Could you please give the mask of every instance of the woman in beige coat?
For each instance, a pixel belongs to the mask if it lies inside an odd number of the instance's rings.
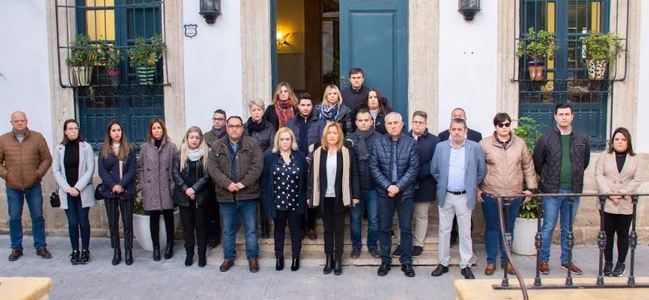
[[[608,150],[601,154],[596,165],[595,175],[599,193],[611,194],[618,193],[622,194],[629,193],[635,193],[641,184],[641,170],[638,159],[633,151],[630,133],[625,127],[619,127],[613,133]],[[629,229],[632,219],[632,203],[630,197],[612,196],[606,200],[604,211],[604,223],[606,238],[604,275],[609,276],[621,276],[626,268],[624,264],[629,246]],[[613,238],[617,234],[618,259],[614,269],[612,264],[613,252]]]

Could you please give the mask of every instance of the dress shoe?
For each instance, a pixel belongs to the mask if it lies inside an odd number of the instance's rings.
[[[496,267],[496,265],[494,264],[487,264],[487,265],[484,272],[485,275],[490,276],[494,274]]]
[[[465,279],[475,279],[475,277],[470,267],[466,267],[461,270],[461,274],[463,275]]]
[[[75,249],[74,249],[70,255],[70,261],[72,265],[75,265],[80,264],[80,254],[79,250]]]
[[[307,237],[311,240],[316,240],[318,238],[317,234],[315,230],[309,230],[307,234]]]
[[[614,276],[619,277],[623,275],[625,271],[625,264],[621,262],[617,262],[615,267],[612,272],[612,276]]]
[[[400,245],[397,245],[397,246],[394,251],[393,250],[392,256],[397,257],[401,256],[401,250]]]
[[[325,265],[323,269],[323,273],[326,274],[330,274],[332,271],[334,262],[333,255],[329,254],[326,255],[326,260]]]
[[[87,249],[82,249],[80,257],[80,264],[86,264],[88,263],[90,259],[89,254],[89,250]]]
[[[280,271],[284,269],[284,257],[280,257],[282,258],[277,258],[276,261],[275,269],[276,271]]]
[[[360,256],[361,250],[358,248],[353,248],[351,254],[351,258],[359,258]]]
[[[293,258],[292,261],[291,267],[291,271],[295,271],[299,270],[300,266],[300,258]]]
[[[252,273],[256,273],[259,271],[259,267],[258,262],[256,258],[253,258],[248,260],[249,267],[249,271]]]
[[[44,259],[51,259],[52,257],[51,253],[50,253],[46,247],[42,247],[38,249],[36,253],[37,253],[37,255],[42,257]]]
[[[208,246],[212,248],[216,248],[219,244],[219,241],[215,239],[213,240],[209,240],[208,242]]]
[[[153,260],[156,261],[160,261],[161,258],[160,249],[159,245],[154,245],[153,248]]]
[[[538,271],[539,269],[540,274],[544,275],[548,275],[550,271],[548,262],[542,261],[541,261],[538,266]]]
[[[337,275],[337,276],[342,274],[342,260],[341,256],[336,256],[334,260],[334,266],[333,270],[335,275]]]
[[[206,254],[204,253],[199,253],[198,256],[198,266],[201,267],[201,268],[206,266]]]
[[[508,275],[516,275],[516,273],[511,263],[502,263],[501,266],[502,269],[506,271]]]
[[[379,248],[372,248],[374,249],[370,249],[369,252],[373,258],[380,258],[380,253],[378,249]]]
[[[219,268],[220,272],[227,272],[234,264],[234,260],[224,259],[223,263],[221,264]]]
[[[444,265],[440,264],[431,272],[431,276],[436,277],[438,277],[449,271],[449,268],[446,266],[442,266]]]
[[[114,251],[114,255],[112,261],[112,265],[118,265],[121,261],[121,250],[119,248],[115,248]]]
[[[125,249],[125,256],[124,260],[126,265],[131,265],[133,264],[133,260],[132,249]]]
[[[9,261],[15,261],[20,258],[23,255],[23,251],[18,249],[13,249],[10,254],[8,258]]]
[[[174,245],[172,241],[171,243],[167,243],[167,244],[164,255],[164,259],[171,259],[173,256],[173,251]]]
[[[401,265],[401,269],[405,276],[409,277],[413,277],[415,276],[415,272],[410,263],[406,263]]]
[[[414,257],[419,256],[421,255],[423,251],[423,247],[419,246],[415,246],[413,247],[412,256]]]
[[[390,263],[386,262],[382,262],[378,270],[377,271],[377,275],[382,277],[387,275],[391,268],[391,267]]]
[[[561,264],[561,267],[566,270],[569,269],[570,269],[571,272],[576,275],[582,275],[583,273],[583,271],[573,263],[570,263],[566,264]]]
[[[193,252],[188,252],[186,253],[185,266],[191,266],[193,264],[193,260],[194,254]]]
[[[605,276],[612,276],[613,265],[612,262],[608,261],[604,263],[603,274]]]

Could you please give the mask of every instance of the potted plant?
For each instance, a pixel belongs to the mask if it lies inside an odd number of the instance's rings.
[[[136,38],[135,45],[128,50],[129,59],[130,66],[134,67],[136,71],[140,85],[152,85],[154,82],[156,67],[157,64],[166,50],[166,45],[163,40],[161,35],[157,34],[147,39],[140,37]]]
[[[66,60],[66,64],[71,68],[71,82],[72,86],[88,86],[90,83],[93,66],[96,64],[98,55],[96,47],[91,42],[86,35],[78,34],[71,46],[71,51],[70,56]]]
[[[540,81],[545,79],[544,72],[546,60],[552,60],[555,52],[558,47],[556,43],[556,38],[554,33],[543,30],[536,31],[533,27],[530,27],[523,41],[519,42],[516,54],[519,58],[525,56],[529,57],[530,61],[528,63],[528,72],[532,81]]]
[[[538,213],[538,199],[534,196],[530,201],[526,202],[521,205],[517,219],[515,221],[515,228],[513,236],[512,247],[513,252],[520,255],[536,255],[535,240],[535,236],[537,231]],[[533,119],[529,117],[521,117],[518,121],[518,126],[514,130],[514,134],[522,138],[526,143],[530,151],[533,151],[537,141],[541,134],[540,125]]]
[[[609,63],[614,61],[623,49],[621,42],[621,38],[614,33],[592,33],[585,38],[583,42],[585,46],[585,54],[587,62],[589,80],[604,80]]]
[[[121,53],[119,49],[105,41],[102,41],[100,48],[99,62],[105,66],[112,86],[115,86],[119,85],[119,79],[120,73],[119,68],[119,64],[121,60]]]

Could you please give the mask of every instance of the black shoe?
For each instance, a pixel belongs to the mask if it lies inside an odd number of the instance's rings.
[[[276,262],[275,269],[276,271],[280,271],[284,269],[284,257],[279,257],[281,258],[276,258]]]
[[[620,262],[617,262],[615,267],[612,273],[612,277],[613,276],[619,277],[623,275],[625,271],[625,264]]]
[[[128,265],[132,265],[133,261],[132,250],[130,249],[125,249],[125,264]]]
[[[80,263],[80,254],[79,250],[75,249],[74,249],[70,255],[70,261],[72,265],[76,265]]]
[[[461,274],[463,275],[465,279],[475,279],[475,277],[473,273],[472,272],[470,267],[466,267],[461,270]]]
[[[167,243],[167,244],[164,255],[164,259],[171,259],[173,256],[173,252],[174,244],[172,241],[171,243]]]
[[[333,255],[329,254],[326,255],[326,260],[325,265],[323,269],[323,273],[325,274],[329,274],[332,272],[333,268],[334,261],[333,260]]]
[[[377,271],[377,275],[382,277],[387,275],[388,273],[391,269],[391,267],[390,263],[384,262],[382,262],[378,270]]]
[[[8,258],[9,261],[16,261],[18,259],[23,255],[23,250],[13,249]]]
[[[421,255],[423,251],[423,247],[419,246],[415,246],[413,247],[412,256],[419,256]]]
[[[436,277],[438,277],[449,271],[449,268],[446,266],[441,265],[443,264],[438,264],[438,266],[431,272],[431,276]]]
[[[394,251],[393,250],[392,256],[396,257],[400,257],[401,255],[401,250],[400,245],[397,245],[397,246]]]
[[[153,248],[153,254],[152,254],[154,262],[155,261],[160,261],[161,258],[160,249],[159,245],[154,245]]]
[[[361,250],[358,248],[354,248],[351,253],[351,258],[359,258],[360,256]]]
[[[415,272],[413,268],[412,269],[412,264],[406,263],[408,264],[405,264],[401,265],[401,269],[405,276],[409,277],[413,277],[415,276]]]
[[[185,266],[191,266],[193,263],[194,252],[187,251],[186,253]]]
[[[121,250],[119,248],[115,248],[114,251],[114,256],[112,260],[112,265],[118,265],[121,261]]]
[[[82,264],[86,264],[88,263],[90,259],[89,254],[89,250],[87,249],[82,249],[80,257],[80,263]]]
[[[376,248],[372,248],[374,249],[370,249],[369,252],[373,258],[380,258],[380,253],[378,249]]]
[[[204,252],[203,254],[199,253],[198,258],[198,266],[201,267],[201,268],[206,266],[206,255]]]
[[[291,271],[297,271],[300,267],[300,258],[293,258],[292,261],[291,267]]]
[[[610,262],[606,261],[603,270],[603,275],[606,276],[612,276],[612,271],[613,267],[612,262]]]
[[[342,274],[342,260],[341,256],[336,256],[335,260],[334,261],[334,266],[333,270],[335,275],[337,275],[337,276]]]
[[[219,243],[218,240],[209,240],[208,242],[208,246],[212,248],[213,248],[217,247]]]

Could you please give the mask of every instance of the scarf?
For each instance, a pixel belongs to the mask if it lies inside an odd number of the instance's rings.
[[[256,122],[250,117],[247,121],[245,125],[246,128],[248,133],[248,136],[252,136],[254,131],[255,132],[259,132],[264,130],[267,128],[267,124],[263,118],[263,116],[259,123]]]
[[[371,136],[375,132],[374,128],[371,127],[371,128],[365,131],[363,131],[359,129],[357,130],[358,142],[358,159],[361,160],[366,160],[370,157],[369,148],[367,144],[367,138]]]
[[[212,136],[214,137],[214,141],[221,139],[225,134],[226,132],[226,126],[224,126],[220,129],[219,129],[212,127]],[[208,146],[210,146],[209,144]]]
[[[278,101],[274,108],[275,108],[275,112],[278,118],[279,128],[285,127],[288,120],[296,118],[295,117],[295,113],[291,104],[289,100],[281,101],[283,100],[278,100]]]
[[[187,156],[189,160],[194,162],[200,160],[204,154],[202,150],[199,148],[195,148],[197,149],[189,149],[188,154],[188,156]]]
[[[333,106],[328,106],[327,104],[323,103],[320,108],[320,115],[319,117],[323,118],[328,121],[332,121],[335,122],[336,120],[339,109],[339,104],[331,105]]]
[[[351,203],[351,192],[350,188],[351,184],[350,177],[350,163],[349,150],[343,146],[340,151],[342,152],[343,159],[343,163],[342,190],[342,198],[344,206],[349,206]],[[312,191],[313,189],[312,200],[312,206],[319,206],[321,198],[320,187],[320,172],[316,169],[313,173],[313,184]],[[320,147],[313,152],[313,165],[318,169],[320,165],[321,153],[327,151]]]

